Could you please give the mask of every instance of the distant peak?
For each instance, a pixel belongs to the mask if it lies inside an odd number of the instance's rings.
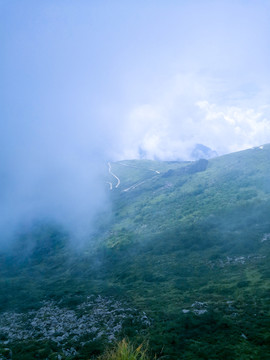
[[[193,160],[204,159],[208,159],[219,156],[218,155],[218,153],[210,148],[202,144],[196,144],[191,153],[191,156]]]

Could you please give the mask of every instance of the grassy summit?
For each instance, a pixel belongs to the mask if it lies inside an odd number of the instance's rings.
[[[38,225],[30,233],[22,234],[13,253],[1,255],[0,303],[3,311],[17,312],[19,317],[33,309],[39,314],[44,305],[40,301],[51,301],[50,307],[59,309],[58,313],[71,311],[74,317],[84,324],[82,316],[92,316],[93,306],[85,307],[87,297],[94,296],[95,312],[103,314],[99,304],[106,304],[105,316],[97,317],[97,334],[104,333],[97,338],[86,332],[75,338],[65,336],[65,352],[61,342],[55,343],[55,334],[30,343],[22,339],[7,343],[2,324],[2,344],[13,350],[13,359],[53,358],[61,354],[62,358],[75,359],[85,359],[99,355],[110,341],[107,334],[113,334],[116,340],[127,337],[139,344],[146,338],[153,353],[171,359],[270,359],[270,270],[269,266],[270,244],[270,144],[208,160],[200,160],[196,162],[164,162],[144,160],[133,160],[110,163],[111,171],[104,180],[112,205],[111,210],[97,219],[96,233],[83,251],[77,253],[69,247],[68,236],[55,226]],[[101,330],[110,321],[118,326],[113,332]],[[117,321],[110,319],[117,309]],[[50,319],[49,328],[48,333],[53,325]],[[87,313],[80,313],[82,306]],[[125,304],[120,306],[113,308],[114,304]],[[78,331],[73,327],[71,333]]]

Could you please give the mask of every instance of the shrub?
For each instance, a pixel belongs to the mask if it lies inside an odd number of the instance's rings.
[[[150,360],[150,359],[147,355],[147,349],[143,349],[143,345],[142,344],[136,348],[135,346],[125,339],[122,340],[122,341],[118,343],[114,349],[106,351],[105,353],[98,358],[98,360]]]

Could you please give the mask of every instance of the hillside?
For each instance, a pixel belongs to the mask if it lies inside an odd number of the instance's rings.
[[[259,147],[207,160],[202,159],[195,162],[164,162],[145,160],[128,160],[108,164],[108,172],[104,181],[112,207],[97,218],[95,232],[84,249],[76,250],[69,245],[68,235],[62,230],[51,224],[38,224],[29,232],[20,234],[12,252],[1,254],[0,323],[1,347],[12,350],[12,359],[57,359],[58,355],[63,359],[87,359],[100,353],[108,343],[127,336],[136,343],[146,338],[153,353],[166,359],[270,359],[270,270],[269,266],[270,246],[270,144]],[[6,349],[6,358],[11,357]]]

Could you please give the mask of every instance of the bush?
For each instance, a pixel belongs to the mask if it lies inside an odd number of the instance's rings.
[[[135,346],[125,339],[122,340],[122,341],[118,343],[114,349],[106,351],[105,353],[98,358],[98,360],[150,360],[150,359],[147,355],[147,349],[143,349],[143,345],[142,344],[136,348],[135,347]]]

